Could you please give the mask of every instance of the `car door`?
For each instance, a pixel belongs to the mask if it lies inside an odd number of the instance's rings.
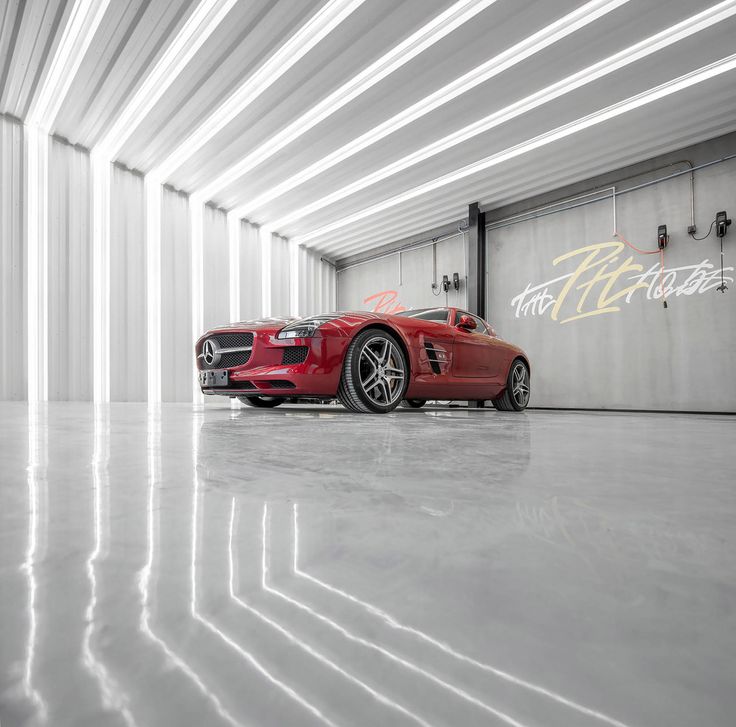
[[[484,321],[478,317],[459,310],[455,314],[453,370],[453,376],[460,378],[470,378],[494,380],[497,378],[499,366],[497,360],[500,353]],[[476,329],[469,331],[456,327],[464,314],[470,317],[476,322]]]

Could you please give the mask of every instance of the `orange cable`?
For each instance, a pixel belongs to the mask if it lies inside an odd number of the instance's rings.
[[[661,295],[664,307],[667,307],[663,284],[664,260],[664,248],[659,248],[655,250],[648,251],[639,249],[617,232],[614,232],[614,237],[619,239],[632,249],[641,254],[647,255],[659,253],[660,259],[660,295]]]

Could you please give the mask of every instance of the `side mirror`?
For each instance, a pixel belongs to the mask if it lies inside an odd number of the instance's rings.
[[[475,321],[471,316],[467,315],[462,315],[456,327],[468,331],[472,331],[476,329],[477,325]]]

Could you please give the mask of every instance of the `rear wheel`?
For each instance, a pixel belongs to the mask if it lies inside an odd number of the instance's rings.
[[[415,399],[405,399],[401,402],[401,406],[405,408],[409,408],[418,409],[423,407],[427,402],[427,400]]]
[[[338,393],[338,400],[349,410],[364,413],[388,413],[398,406],[408,385],[409,367],[397,339],[386,331],[375,329],[368,329],[358,334],[349,345],[345,358]]]
[[[262,408],[273,408],[283,403],[284,399],[280,397],[258,396],[241,396],[237,398],[244,404],[251,407]]]
[[[496,409],[502,411],[520,411],[526,408],[529,400],[530,392],[530,377],[528,368],[521,359],[516,359],[513,363],[510,369],[507,380],[507,384],[503,394],[492,402]]]

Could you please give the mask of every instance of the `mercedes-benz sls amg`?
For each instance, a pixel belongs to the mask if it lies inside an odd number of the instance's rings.
[[[401,405],[418,408],[430,400],[491,401],[498,410],[521,411],[527,406],[530,394],[530,363],[523,350],[499,338],[491,326],[480,318],[457,308],[432,308],[389,314],[362,312],[340,312],[294,320],[274,319],[237,323],[207,331],[194,345],[199,381],[203,394],[233,397],[252,407],[274,407],[288,400],[310,399],[329,400],[338,399],[349,411],[387,413]]]

